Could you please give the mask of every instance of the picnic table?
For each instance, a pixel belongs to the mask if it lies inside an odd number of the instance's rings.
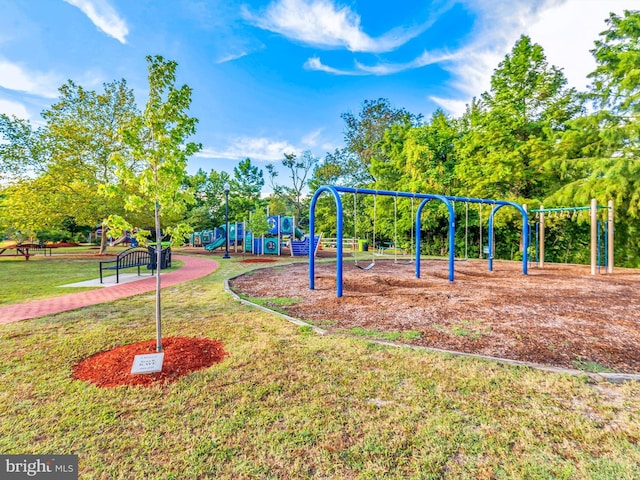
[[[34,255],[30,251],[30,247],[26,245],[12,245],[6,247],[0,248],[0,256],[13,257],[23,256],[27,260],[29,260],[29,257]],[[14,249],[16,253],[11,253]]]
[[[52,254],[52,247],[49,247],[43,244],[31,243],[21,243],[0,248],[0,256],[13,257],[24,257],[26,261],[32,256],[38,253],[51,256]],[[15,253],[11,253],[14,251],[15,249]]]

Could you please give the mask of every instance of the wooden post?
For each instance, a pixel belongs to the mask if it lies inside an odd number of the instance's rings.
[[[608,213],[607,228],[608,232],[607,273],[613,273],[614,263],[614,204],[613,200],[609,200],[608,205]]]
[[[540,206],[539,231],[539,250],[538,255],[539,253],[538,267],[543,269],[544,263],[544,253],[545,255],[544,248],[545,244],[544,240],[545,234],[545,225],[544,223],[545,219],[544,206],[542,205]]]
[[[597,210],[597,199],[591,199],[590,210],[591,232],[591,275],[596,275],[597,269],[597,243],[598,239]]]

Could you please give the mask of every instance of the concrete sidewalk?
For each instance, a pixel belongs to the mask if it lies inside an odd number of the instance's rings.
[[[113,285],[108,288],[102,288],[39,300],[0,307],[0,324],[4,324],[38,317],[107,302],[131,296],[154,291],[156,286],[156,277],[146,276],[142,279]],[[218,262],[202,256],[174,256],[173,258],[184,262],[183,266],[171,272],[161,274],[161,287],[163,288],[205,276],[218,269]]]
[[[101,287],[103,288],[116,286],[135,281],[138,281],[150,278],[155,278],[150,271],[141,271],[140,276],[136,273],[121,273],[119,276],[119,282],[116,284],[116,274],[102,277],[104,282],[100,283],[100,278],[58,286],[60,288],[89,287]],[[164,279],[164,274],[160,277]]]

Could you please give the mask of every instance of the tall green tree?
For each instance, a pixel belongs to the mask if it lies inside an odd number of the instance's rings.
[[[261,199],[262,188],[264,187],[264,173],[260,168],[253,164],[250,158],[247,158],[239,163],[238,166],[234,167],[233,176],[230,183],[231,190],[229,196],[229,214],[231,219],[241,220],[249,217],[249,214],[255,209],[257,205],[264,205],[267,203]]]
[[[393,125],[404,124],[418,125],[422,117],[411,114],[405,109],[393,107],[387,99],[381,98],[376,100],[365,100],[360,111],[357,115],[350,112],[344,113],[340,116],[345,121],[345,130],[344,135],[345,147],[328,154],[325,160],[325,164],[336,166],[340,170],[339,183],[345,186],[362,186],[369,185],[376,180],[370,169],[372,159],[377,156],[380,161],[385,157],[380,148],[380,144],[384,137],[386,131]]]
[[[309,191],[311,196],[316,193],[317,189],[324,185],[342,185],[342,168],[336,163],[331,160],[333,154],[327,154],[324,161],[316,166],[309,181]],[[334,236],[337,228],[334,201],[327,195],[320,197],[316,205],[315,214],[315,219],[318,231],[323,233],[324,236]],[[349,218],[345,209],[345,220]],[[345,231],[347,232],[348,225],[345,225]],[[348,232],[344,235],[350,235]],[[346,205],[345,208],[350,208]]]
[[[71,81],[60,87],[58,101],[42,113],[44,125],[33,131],[28,122],[16,119],[0,118],[1,129],[6,143],[0,146],[0,156],[13,166],[14,174],[23,173],[14,187],[15,192],[8,200],[13,224],[21,228],[41,229],[54,227],[67,218],[73,218],[76,224],[94,226],[101,223],[111,214],[124,214],[121,200],[104,195],[104,188],[116,182],[115,167],[110,157],[115,154],[130,160],[128,148],[123,142],[119,130],[138,113],[132,91],[128,89],[125,80],[104,84],[104,91],[99,93],[91,90],[87,90]],[[103,235],[102,254],[106,248],[106,235]],[[33,208],[33,199],[37,199],[38,208]],[[24,211],[30,211],[29,215],[19,215]]]
[[[125,190],[124,204],[129,211],[147,214],[153,219],[157,244],[156,309],[157,350],[162,351],[161,316],[161,289],[160,272],[163,231],[176,239],[181,238],[189,227],[182,222],[188,205],[194,201],[192,192],[184,188],[188,158],[200,149],[201,145],[187,140],[196,132],[197,119],[188,115],[193,90],[186,85],[175,87],[177,63],[159,56],[148,56],[149,98],[142,114],[134,118],[122,132],[124,141],[131,148],[134,161],[132,168],[127,158],[120,155],[115,156],[118,177],[125,186],[134,186],[135,190]]]
[[[195,231],[210,230],[225,223],[225,197],[224,188],[225,184],[232,184],[230,175],[223,171],[219,172],[213,169],[207,174],[201,170],[187,180],[185,187],[193,190],[194,194],[195,203],[189,210],[187,214],[187,222]],[[237,218],[233,211],[233,205],[230,208],[230,219],[236,219]],[[233,202],[234,194],[230,194],[230,203]]]
[[[297,219],[301,219],[305,214],[305,208],[308,207],[308,202],[305,202],[305,197],[304,192],[308,185],[308,183],[320,160],[308,150],[303,152],[299,159],[296,154],[290,153],[285,153],[282,164],[289,173],[290,185],[278,185],[275,180],[278,175],[278,172],[273,164],[268,164],[266,168],[269,174],[272,188],[275,196],[282,198],[291,209],[285,213],[291,213],[295,215]]]
[[[566,123],[581,111],[576,89],[568,88],[566,78],[559,68],[548,65],[543,49],[526,36],[522,36],[491,76],[491,91],[485,93],[469,107],[462,121],[466,128],[457,149],[458,163],[456,173],[464,189],[472,196],[486,198],[509,199],[524,199],[542,198],[548,193],[546,186],[554,173],[545,168],[553,150],[557,134],[565,128]]]
[[[415,127],[408,124],[395,124],[385,132],[384,138],[380,143],[380,149],[383,153],[381,161],[377,156],[372,159],[371,170],[373,175],[377,180],[375,185],[378,189],[447,195],[457,194],[454,170],[455,164],[454,145],[459,135],[457,123],[445,115],[443,111],[437,109],[427,123]],[[400,198],[392,201],[380,200],[377,205],[378,219],[378,230],[390,240],[409,243],[413,233],[414,209],[410,200]],[[425,227],[433,231],[439,228],[446,236],[447,216],[445,210],[436,210],[433,215],[425,216]]]
[[[421,116],[412,114],[405,109],[392,106],[388,99],[380,98],[376,100],[365,100],[358,114],[348,112],[341,115],[345,123],[344,140],[345,146],[327,154],[323,162],[314,170],[309,182],[309,187],[312,194],[320,185],[331,184],[353,187],[374,187],[380,179],[382,184],[389,185],[389,178],[377,179],[378,174],[397,177],[394,172],[392,150],[399,142],[389,141],[389,136],[401,136],[411,127],[421,124]],[[321,198],[316,207],[316,219],[319,231],[335,233],[335,210],[330,199]],[[358,231],[364,235],[372,233],[373,224],[371,220],[372,208],[367,199],[358,199],[357,206],[359,211],[369,213],[358,217]],[[388,210],[389,206],[381,202],[381,211]],[[345,228],[354,228],[348,223]],[[384,167],[389,161],[391,165]],[[353,211],[353,207],[345,206],[349,208]],[[351,205],[350,201],[344,204]]]
[[[26,120],[0,113],[0,169],[0,185],[5,185],[19,180],[28,174],[39,174],[48,157],[41,129],[34,130],[30,122]]]
[[[562,172],[564,183],[546,200],[547,204],[571,204],[586,205],[591,198],[596,198],[601,205],[611,199],[615,200],[616,216],[616,257],[621,265],[640,266],[640,229],[638,225],[640,212],[640,11],[625,11],[623,16],[611,14],[606,21],[607,29],[602,32],[592,51],[597,64],[596,70],[589,75],[593,81],[586,96],[593,104],[592,113],[581,117],[570,123],[558,146],[558,159],[555,163],[556,171]]]
[[[429,120],[419,127],[408,124],[396,124],[388,129],[379,145],[382,155],[374,157],[371,164],[372,174],[377,178],[376,187],[382,189],[451,195],[455,194],[455,155],[454,146],[459,136],[458,124],[438,108]]]

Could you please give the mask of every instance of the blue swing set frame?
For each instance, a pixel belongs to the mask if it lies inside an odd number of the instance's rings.
[[[529,220],[526,210],[519,204],[512,202],[497,200],[472,198],[408,192],[354,188],[329,185],[318,187],[312,198],[310,206],[310,215],[309,234],[312,239],[315,234],[315,211],[318,198],[325,192],[330,194],[334,199],[336,207],[336,246],[337,250],[336,273],[336,297],[343,297],[343,208],[340,193],[346,193],[402,197],[418,199],[422,200],[418,207],[415,220],[416,242],[415,274],[417,279],[421,277],[420,260],[420,246],[421,214],[424,207],[429,201],[434,200],[440,201],[447,207],[448,213],[449,246],[448,265],[449,269],[448,280],[453,283],[455,276],[455,214],[452,202],[457,201],[492,205],[488,223],[488,242],[489,246],[488,263],[488,270],[493,272],[493,260],[495,251],[494,236],[494,217],[496,212],[507,205],[519,211],[522,217],[523,256],[522,263],[522,274],[527,275],[529,238],[528,231]],[[309,255],[309,287],[312,291],[315,287],[315,256]]]

